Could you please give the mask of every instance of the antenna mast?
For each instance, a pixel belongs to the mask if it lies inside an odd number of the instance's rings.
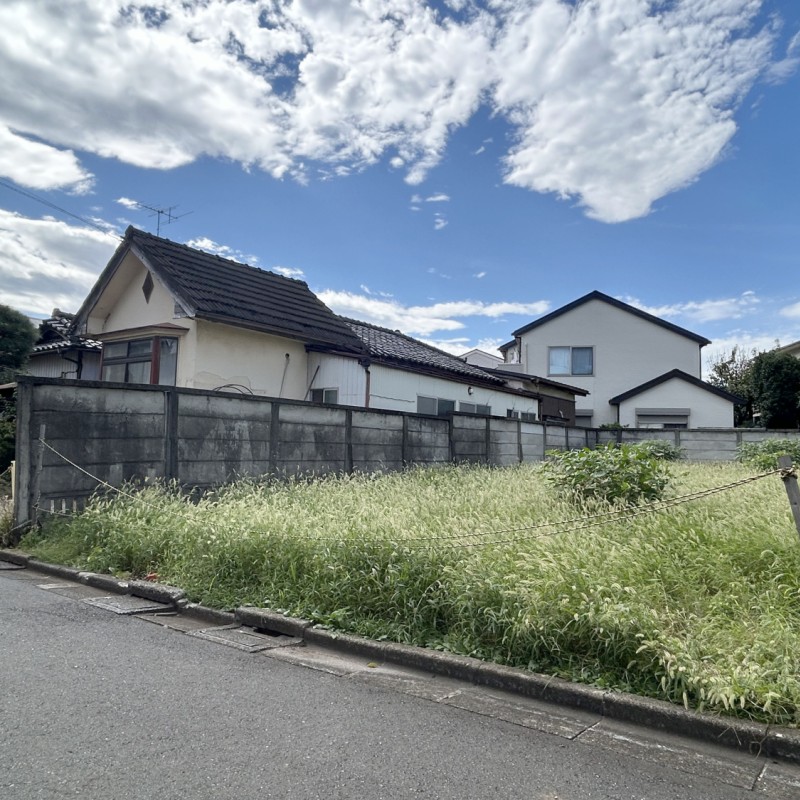
[[[157,235],[160,236],[160,230],[162,218],[165,218],[165,224],[169,224],[193,212],[187,212],[180,215],[176,215],[171,212],[178,207],[176,205],[165,208],[158,208],[136,201],[136,207],[147,210],[151,212],[150,216],[157,216]]]

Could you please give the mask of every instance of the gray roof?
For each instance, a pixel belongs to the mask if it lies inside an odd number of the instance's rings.
[[[505,381],[478,367],[468,364],[457,357],[402,333],[353,319],[342,318],[352,331],[362,342],[370,357],[386,364],[409,368],[416,368],[431,373],[442,373],[450,377],[457,376],[463,380],[497,386],[505,386]]]
[[[357,353],[362,351],[361,343],[339,317],[320,301],[306,283],[196,249],[129,227],[123,241],[78,314],[81,319],[87,315],[127,252],[131,249],[165,285],[191,317],[241,326],[299,340],[306,343],[334,345],[340,350]]]

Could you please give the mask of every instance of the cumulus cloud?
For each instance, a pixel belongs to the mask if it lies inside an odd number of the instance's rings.
[[[661,318],[672,319],[680,318],[698,323],[716,322],[728,319],[739,319],[755,311],[761,300],[751,291],[747,291],[736,297],[691,301],[653,306],[644,303],[637,298],[626,296],[619,298],[633,306]]]
[[[761,77],[784,78],[796,68],[796,42],[782,59],[772,60],[777,25],[756,26],[764,0],[587,1],[553,0],[496,0],[483,4],[459,0],[434,7],[420,0],[308,0],[269,4],[240,0],[166,0],[120,4],[97,0],[5,0],[0,6],[0,121],[7,153],[36,154],[36,158],[0,157],[0,168],[22,186],[85,188],[91,177],[74,154],[81,151],[147,168],[172,169],[204,156],[226,158],[276,177],[343,176],[385,159],[412,185],[421,183],[444,154],[450,136],[484,104],[511,124],[514,144],[506,156],[504,178],[510,184],[575,200],[595,219],[614,223],[646,214],[657,199],[694,181],[723,155],[737,128],[733,116],[747,90]]]
[[[119,243],[119,237],[111,233],[104,233],[93,228],[73,226],[49,217],[34,219],[0,209],[0,303],[16,308],[24,313],[48,316],[55,306],[70,312],[78,309]]]
[[[125,197],[120,197],[114,202],[129,209],[139,209],[140,205],[138,201]]]
[[[441,230],[449,224],[446,218],[439,214],[437,214],[434,219],[434,230]]]
[[[18,135],[3,125],[0,117],[0,176],[8,178],[21,186],[40,190],[57,188],[66,190],[76,194],[84,194],[90,191],[94,180],[92,174],[82,167],[78,159],[71,150],[60,150],[43,143]]]
[[[447,194],[443,193],[439,193],[432,195],[425,198],[425,202],[449,202],[450,198]]]
[[[470,300],[435,303],[425,306],[405,306],[395,300],[382,299],[343,291],[324,290],[315,292],[323,302],[336,313],[401,331],[412,336],[428,337],[436,331],[457,331],[467,327],[460,319],[479,316],[496,319],[508,315],[538,316],[550,309],[547,300],[528,303],[505,302],[491,303]]]

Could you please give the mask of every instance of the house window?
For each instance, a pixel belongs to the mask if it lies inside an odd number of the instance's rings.
[[[576,409],[575,416],[575,427],[583,427],[587,428],[592,427],[592,420],[593,414],[592,410]]]
[[[332,405],[338,404],[338,388],[320,388],[320,389],[311,389],[311,401],[317,403],[322,403]]]
[[[442,398],[429,397],[425,396],[418,396],[417,401],[417,413],[435,416],[445,416],[455,411],[455,401]]]
[[[538,416],[533,412],[522,412],[512,409],[507,409],[506,416],[510,419],[518,419],[524,422],[530,422],[528,423],[536,422]]]
[[[593,363],[593,347],[574,347],[561,346],[549,348],[549,375],[592,375],[594,370]]]
[[[488,405],[484,405],[466,402],[459,402],[459,411],[463,413],[467,413],[486,416],[491,416],[491,407]]]
[[[175,385],[176,381],[178,341],[174,337],[153,337],[128,341],[110,342],[103,346],[101,380],[125,383]]]
[[[690,408],[636,408],[636,427],[650,429],[687,429],[689,425]]]

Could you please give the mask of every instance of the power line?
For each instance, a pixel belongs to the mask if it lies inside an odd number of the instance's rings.
[[[105,234],[113,236],[122,242],[122,237],[112,232],[100,225],[75,213],[71,212],[64,208],[39,196],[11,184],[4,180],[0,179],[0,185],[4,187],[36,201],[48,207],[58,211],[100,231]]]

